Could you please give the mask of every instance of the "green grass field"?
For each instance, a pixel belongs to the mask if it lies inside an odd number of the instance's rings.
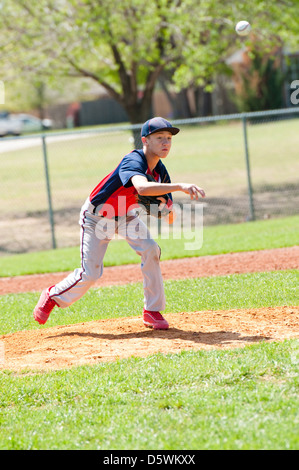
[[[185,243],[193,240],[186,238],[177,239],[170,235],[170,239],[161,237],[157,240],[162,250],[161,260],[169,259],[219,254],[275,248],[299,245],[299,216],[293,216],[287,218],[268,220],[239,224],[203,227],[203,244],[199,250],[185,250]],[[79,247],[67,248],[0,257],[0,277],[51,272],[71,271],[80,265],[80,254]],[[110,242],[105,258],[105,266],[135,263],[139,263],[139,258],[123,239]],[[190,232],[188,236],[195,235]]]
[[[165,289],[167,300],[167,306],[164,313],[186,311],[211,310],[290,305],[297,305],[299,292],[298,285],[299,278],[298,271],[289,270],[269,273],[245,274],[174,281],[165,281]],[[55,309],[52,314],[46,326],[51,326],[80,323],[94,320],[141,315],[143,304],[143,291],[141,282],[128,285],[115,286],[89,290],[82,299],[66,309],[62,310]],[[34,293],[5,295],[1,297],[0,312],[0,335],[22,330],[39,329],[38,323],[33,320],[32,312],[40,294]]]
[[[167,168],[174,181],[196,182],[206,190],[208,197],[222,197],[226,195],[232,196],[247,193],[247,180],[242,126],[241,122],[231,122],[218,124],[182,126],[182,130],[174,140],[171,152],[167,158]],[[131,134],[128,130],[110,133],[106,132],[90,134],[86,137],[81,133],[68,140],[59,140],[49,137],[47,141],[47,150],[54,210],[64,209],[68,207],[80,207],[87,196],[103,177],[115,168],[122,157],[132,149]],[[299,170],[297,154],[298,142],[297,131],[298,119],[292,119],[284,121],[266,123],[249,127],[248,135],[253,185],[296,185]],[[1,183],[0,213],[19,216],[20,213],[47,210],[47,199],[41,142],[37,146],[4,153],[0,153]]]
[[[80,449],[175,450],[228,449],[232,450],[261,449],[299,450],[299,409],[298,405],[299,369],[299,341],[294,339],[282,342],[262,343],[232,350],[192,351],[166,355],[157,354],[144,358],[131,358],[114,362],[50,372],[25,371],[18,373],[0,370],[0,449]],[[293,305],[298,305],[298,270],[246,274],[165,282],[168,312]],[[209,227],[205,229],[201,255],[298,245],[298,217],[230,226]],[[142,304],[142,284],[92,289],[78,302],[62,312],[54,310],[46,327],[120,316],[140,315]],[[78,250],[66,249],[33,254],[32,258],[22,255],[0,259],[0,275],[15,275],[33,271],[40,272],[77,267]],[[0,296],[0,334],[42,328],[32,320],[32,312],[39,293],[27,293]],[[109,265],[135,261],[126,250],[123,242],[115,242],[107,256]],[[185,255],[179,240],[161,240],[164,259]]]
[[[233,351],[191,352],[164,356],[159,354],[143,359],[133,358],[112,363],[42,374],[20,375],[1,373],[1,422],[0,435],[1,449],[92,449],[160,450],[187,449],[266,449],[298,449],[298,370],[299,352],[298,343],[291,341],[276,344],[266,344]]]

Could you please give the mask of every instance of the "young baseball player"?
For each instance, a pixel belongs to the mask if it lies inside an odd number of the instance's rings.
[[[160,249],[158,245],[151,237],[146,226],[136,213],[136,198],[138,194],[145,196],[159,196],[167,193],[169,197],[167,204],[170,218],[172,214],[172,192],[179,191],[189,194],[192,199],[205,196],[204,190],[194,184],[180,183],[171,183],[169,175],[162,161],[167,157],[171,148],[172,137],[181,130],[172,126],[170,122],[160,117],[155,117],[145,122],[141,131],[143,149],[132,151],[123,158],[117,167],[98,184],[87,199],[81,210],[80,216],[81,234],[81,266],[59,283],[48,288],[43,291],[33,313],[35,320],[44,325],[54,307],[66,308],[83,296],[87,291],[103,273],[103,259],[109,243],[115,232],[122,235],[141,258],[141,268],[143,276],[144,297],[143,324],[154,329],[167,329],[169,325],[160,312],[165,309],[165,299],[162,275],[160,269]],[[152,175],[156,181],[150,183],[145,175]],[[165,203],[165,199],[161,198],[161,203]]]

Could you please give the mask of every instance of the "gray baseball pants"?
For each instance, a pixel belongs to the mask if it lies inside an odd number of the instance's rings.
[[[76,269],[63,280],[50,289],[50,297],[62,308],[66,308],[83,296],[88,290],[103,274],[103,261],[108,245],[115,233],[126,239],[131,248],[141,257],[141,269],[143,276],[144,298],[144,309],[152,311],[160,311],[165,309],[165,298],[163,282],[160,266],[160,249],[158,245],[151,237],[147,227],[142,220],[133,213],[116,219],[107,219],[94,214],[93,211],[94,206],[87,200],[83,206],[80,214],[81,236],[81,268]]]

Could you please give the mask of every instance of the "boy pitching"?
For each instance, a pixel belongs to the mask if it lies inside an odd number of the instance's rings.
[[[109,243],[115,232],[122,235],[141,258],[141,268],[143,276],[144,298],[143,320],[144,326],[156,329],[168,329],[169,325],[160,312],[165,309],[165,299],[163,283],[160,267],[160,249],[158,245],[151,237],[146,226],[136,213],[136,194],[147,196],[159,196],[168,193],[169,224],[172,214],[172,200],[171,193],[175,191],[181,191],[196,199],[200,196],[205,197],[204,190],[194,184],[180,183],[171,183],[169,175],[162,161],[166,158],[171,149],[172,139],[180,130],[161,117],[156,117],[144,122],[141,131],[143,149],[132,151],[123,158],[115,170],[106,176],[95,188],[85,202],[80,212],[81,238],[81,266],[59,283],[44,290],[33,312],[35,320],[44,325],[54,307],[66,308],[83,296],[96,280],[100,278],[103,272],[103,259]],[[151,174],[157,182],[149,182],[145,175]],[[165,199],[161,198],[161,203],[165,203]]]

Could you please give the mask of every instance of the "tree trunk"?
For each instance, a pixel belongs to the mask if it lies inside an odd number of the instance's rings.
[[[132,132],[134,140],[134,148],[138,149],[142,148],[141,131],[142,124],[151,117],[152,107],[152,94],[147,94],[146,96],[142,96],[133,103],[122,103],[122,104],[126,111],[128,115],[131,124],[134,125],[140,124],[140,127],[134,128]]]

